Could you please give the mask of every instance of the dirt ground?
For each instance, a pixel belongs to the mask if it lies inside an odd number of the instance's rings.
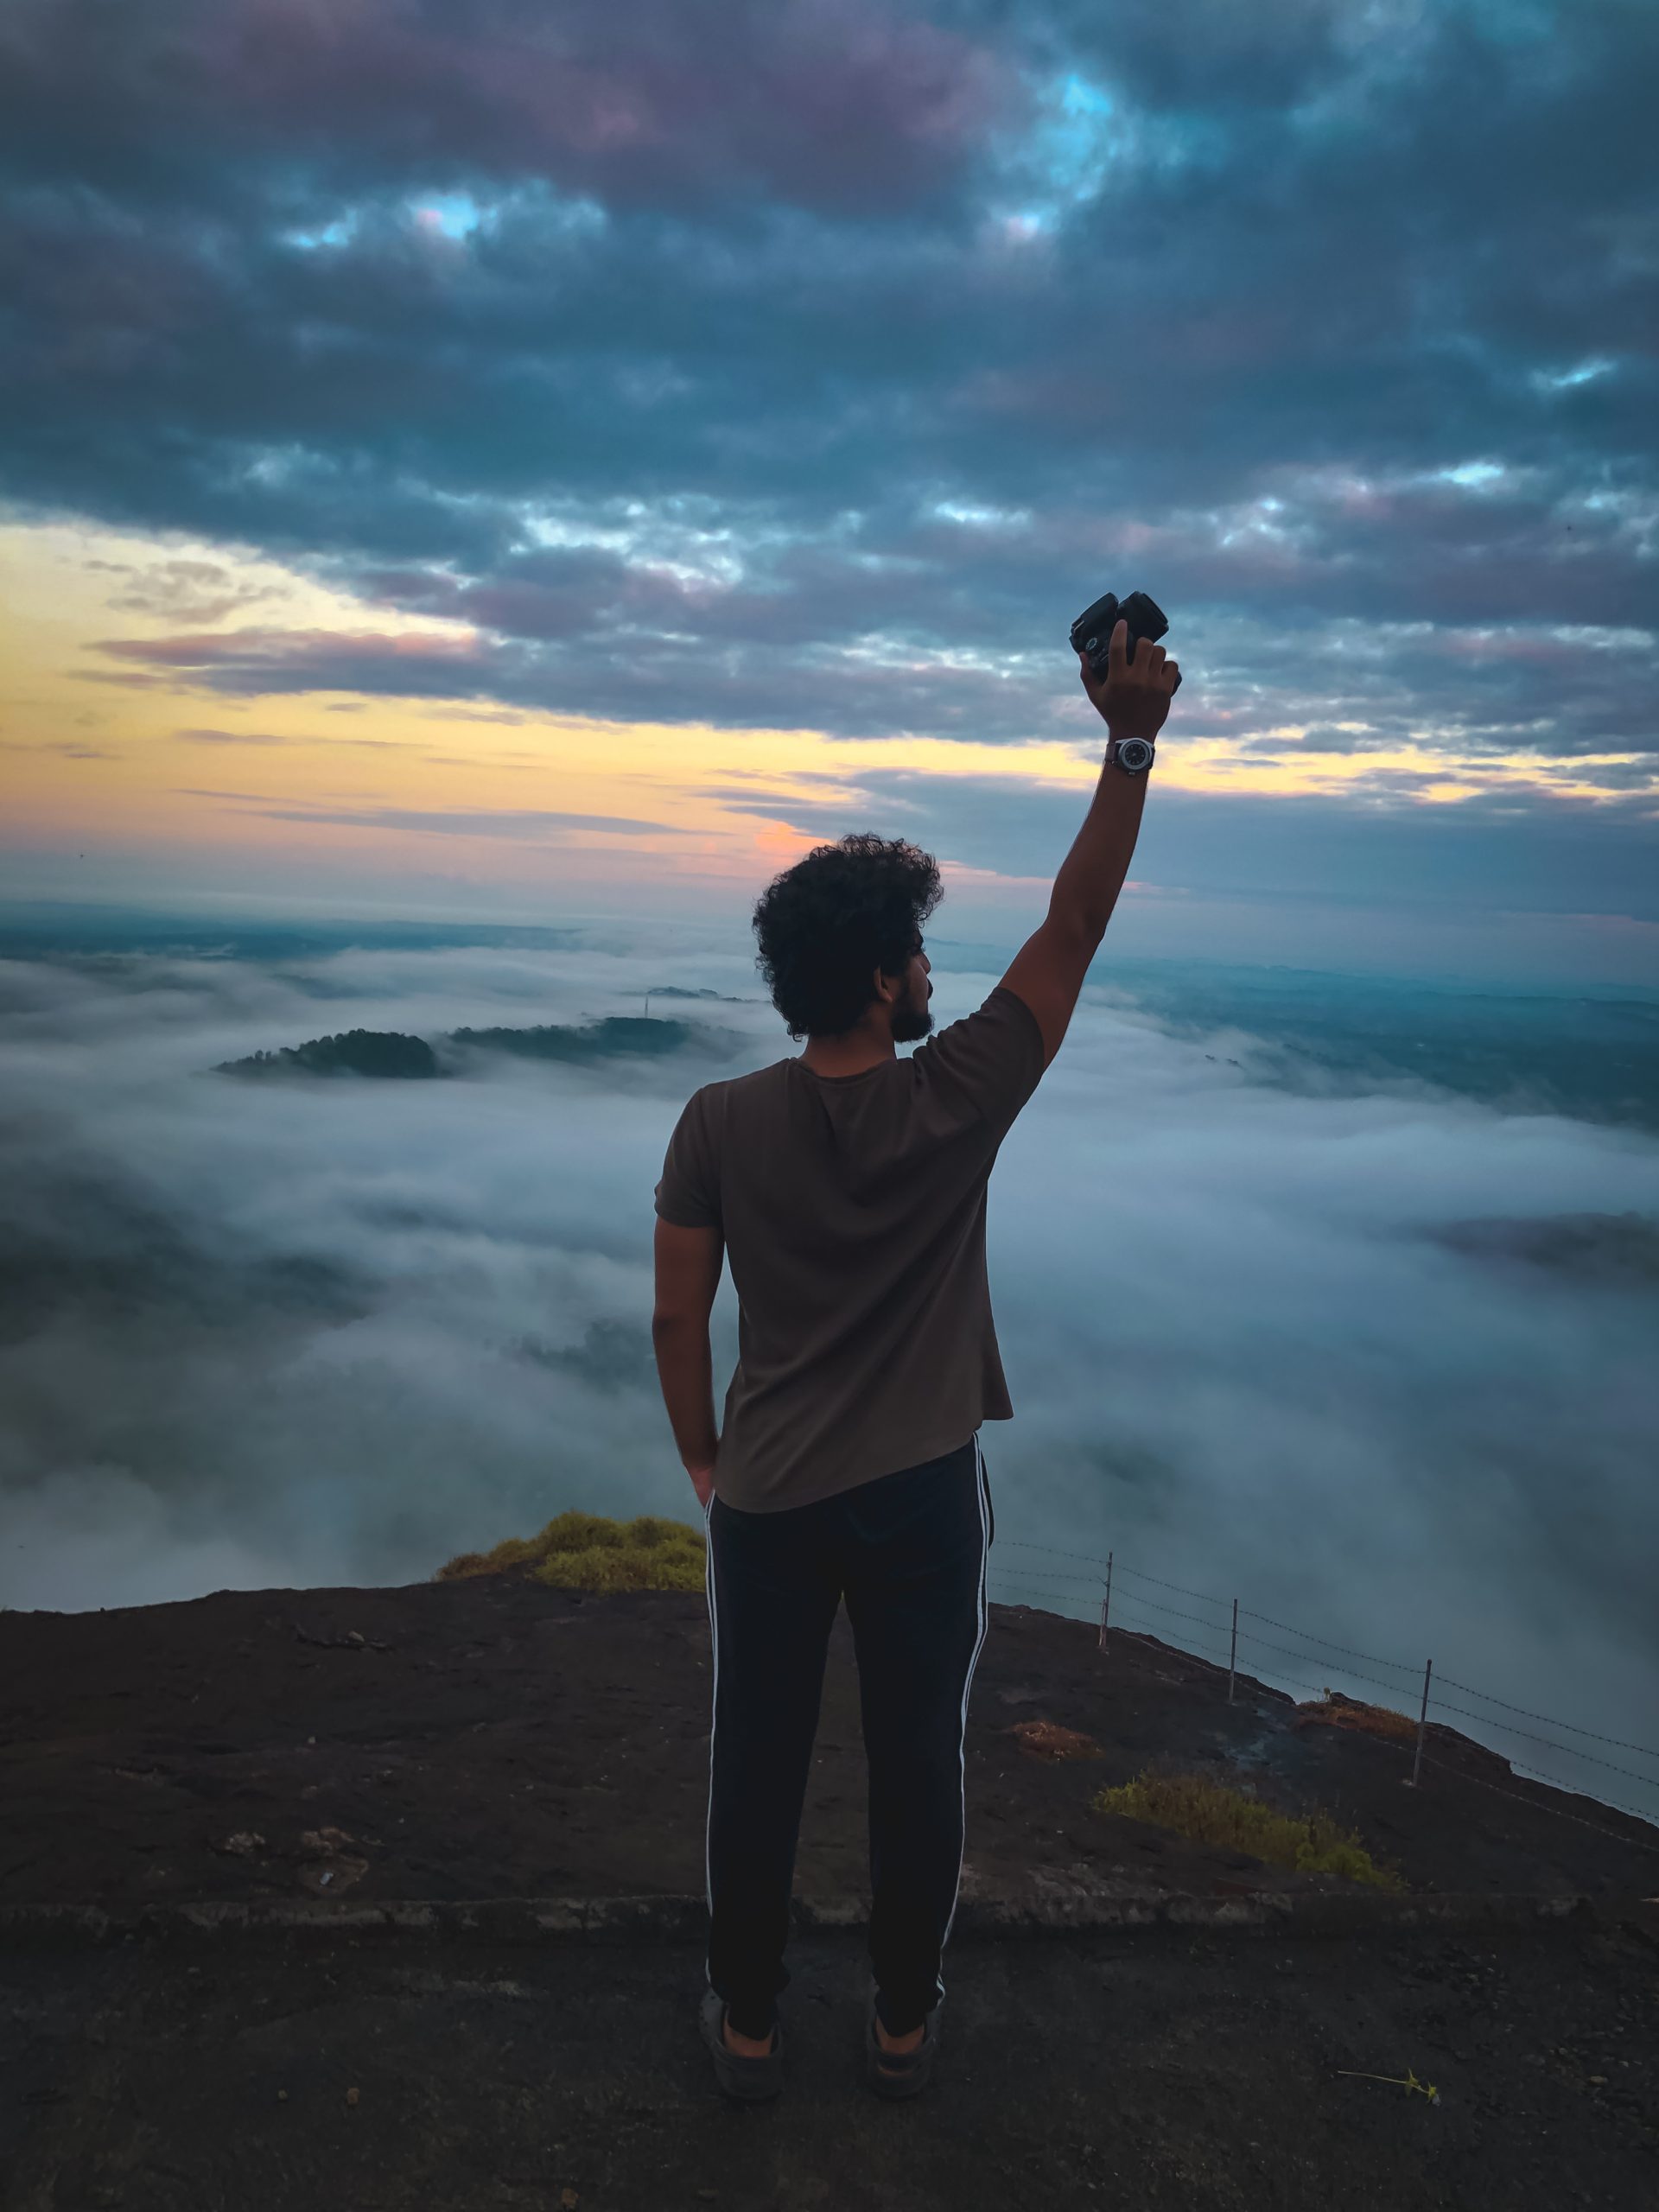
[[[1541,2212],[1584,2205],[1637,2212],[1659,2202],[1659,2016],[1653,1948],[1626,1934],[1577,1928],[1492,1941],[1189,1936],[1166,1929],[952,1944],[938,2076],[914,2104],[884,2106],[861,2082],[862,1941],[850,1932],[798,1941],[783,2006],[786,2088],[773,2105],[742,2109],[721,2098],[691,2023],[702,1979],[700,1946],[463,1945],[388,1938],[217,1939],[12,1954],[0,1962],[0,2201],[9,2212],[480,2212],[557,2206],[561,2212],[917,2212],[917,2208],[1124,2207],[1138,2212]],[[1438,2100],[1375,2079],[1413,2071]]]
[[[0,1903],[102,1904],[352,1896],[354,1900],[702,1894],[710,1672],[707,1607],[698,1592],[582,1596],[507,1577],[395,1588],[222,1592],[187,1603],[76,1614],[0,1613]],[[1014,1890],[1036,1872],[1102,1877],[1211,1896],[1311,1885],[1236,1853],[1205,1849],[1090,1808],[1092,1793],[1155,1762],[1245,1777],[1287,1809],[1329,1809],[1419,1890],[1625,1895],[1659,1891],[1659,1832],[1594,1803],[1530,1783],[1450,1731],[1432,1730],[1423,1789],[1408,1788],[1408,1750],[1303,1719],[1284,1695],[1243,1679],[1230,1708],[1217,1670],[1154,1640],[1115,1634],[1104,1656],[1090,1625],[1043,1611],[994,1604],[969,1707],[963,1898]],[[843,1613],[836,1624],[797,1871],[797,1891],[810,1897],[867,1894],[865,1777],[850,1633]],[[1018,1731],[1039,1720],[1084,1733],[1099,1755],[1057,1762],[1038,1756]]]

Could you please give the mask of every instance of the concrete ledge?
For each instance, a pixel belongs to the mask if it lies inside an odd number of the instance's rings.
[[[510,1942],[697,1941],[706,1930],[706,1907],[702,1896],[656,1895],[620,1898],[545,1897],[369,1903],[321,1900],[163,1904],[105,1910],[96,1905],[20,1904],[0,1907],[0,1947],[94,1946],[129,1941],[228,1937],[431,1938]],[[1098,1929],[1154,1927],[1333,1936],[1384,1932],[1544,1929],[1571,1919],[1659,1928],[1655,1899],[1554,1895],[1259,1892],[1221,1897],[1070,1883],[1038,1885],[1021,1895],[962,1897],[952,1937],[989,1939]],[[847,1894],[794,1900],[793,1923],[803,1930],[863,1928],[868,1917],[865,1899]]]

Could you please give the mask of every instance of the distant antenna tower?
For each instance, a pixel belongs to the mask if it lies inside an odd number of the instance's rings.
[[[651,993],[648,991],[645,996],[645,1018],[649,1019]]]

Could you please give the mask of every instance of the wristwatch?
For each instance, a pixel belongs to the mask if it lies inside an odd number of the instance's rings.
[[[1155,750],[1154,742],[1140,737],[1120,739],[1111,735],[1109,739],[1105,758],[1126,773],[1138,774],[1146,772],[1153,764]]]

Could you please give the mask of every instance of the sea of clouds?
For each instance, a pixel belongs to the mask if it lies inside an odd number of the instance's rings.
[[[135,953],[0,962],[0,1604],[60,1609],[144,1604],[232,1586],[397,1584],[563,1511],[701,1513],[675,1456],[650,1357],[652,1193],[671,1128],[690,1090],[792,1051],[741,942],[655,927],[575,933],[569,950],[453,944],[255,958]],[[1100,965],[1059,1057],[1001,1149],[988,1214],[993,1298],[1017,1417],[983,1436],[998,1515],[992,1595],[1098,1612],[1098,1560],[1116,1554],[1114,1618],[1226,1658],[1227,1599],[1249,1608],[1240,1664],[1286,1685],[1409,1696],[1420,1665],[1611,1737],[1654,1741],[1659,1667],[1650,1564],[1659,1549],[1659,1137],[1641,1127],[1497,1106],[1422,1079],[1301,1080],[1242,1022],[1180,1021]],[[700,1024],[699,1039],[671,1056],[574,1066],[496,1059],[451,1081],[238,1080],[211,1071],[226,1058],[355,1027],[420,1033],[635,1014],[664,985],[729,995],[651,1008]],[[1659,1811],[1659,1787],[1493,1736],[1516,1758],[1625,1803]],[[970,1011],[996,976],[936,951],[936,1020]],[[1284,1638],[1257,1613],[1402,1664],[1382,1670]],[[717,1395],[736,1354],[730,1284],[715,1306]],[[1640,1774],[1659,1764],[1586,1743]]]

